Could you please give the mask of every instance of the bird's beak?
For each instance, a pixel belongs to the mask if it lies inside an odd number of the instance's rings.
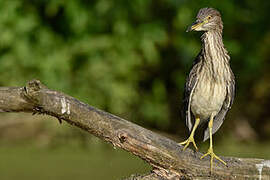
[[[203,25],[203,21],[198,21],[198,20],[195,22],[190,26],[188,28],[186,31],[187,32],[191,32],[189,31],[195,30],[202,25]]]

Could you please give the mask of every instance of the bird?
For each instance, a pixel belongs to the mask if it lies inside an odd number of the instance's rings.
[[[214,157],[225,165],[227,164],[213,152],[213,141],[212,137],[221,126],[227,113],[231,108],[234,100],[235,92],[235,78],[230,65],[230,56],[224,46],[222,37],[223,33],[223,24],[220,12],[213,8],[201,8],[197,14],[196,21],[190,26],[189,26],[186,32],[193,31],[202,31],[203,33],[201,37],[202,45],[199,53],[193,62],[190,72],[186,80],[183,98],[183,112],[190,135],[188,139],[180,143],[181,145],[185,145],[183,149],[184,150],[192,143],[197,151],[198,149],[194,139],[194,135],[197,128],[203,124],[208,123],[204,130],[204,135],[203,142],[210,138],[210,145],[208,151],[200,158],[202,159],[209,155],[210,157],[210,173],[212,172],[213,166],[213,161]]]

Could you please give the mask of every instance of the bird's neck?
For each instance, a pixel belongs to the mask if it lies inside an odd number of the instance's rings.
[[[222,38],[222,31],[208,31],[203,34],[202,39],[203,44],[202,45],[202,51],[204,51],[204,53],[202,53],[206,56],[205,60],[212,61],[225,61],[225,62],[229,61],[229,56],[227,51],[224,46]]]
[[[224,47],[223,41],[222,38],[222,31],[206,31],[202,36],[202,47],[203,63],[206,68],[209,68],[212,73],[210,73],[214,76],[222,73],[224,66],[225,64],[225,66],[229,65],[229,60],[230,58],[227,51]]]

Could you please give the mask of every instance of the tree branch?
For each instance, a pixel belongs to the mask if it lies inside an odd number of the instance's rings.
[[[74,98],[59,92],[48,89],[37,80],[33,80],[28,83],[26,87],[0,87],[0,112],[23,112],[44,113],[55,117],[61,121],[63,120],[88,132],[116,146],[126,150],[146,161],[153,167],[152,174],[148,175],[151,179],[208,179],[212,178],[219,179],[244,179],[249,178],[253,179],[258,178],[264,179],[270,177],[270,161],[261,159],[250,159],[226,157],[221,157],[228,164],[227,168],[216,160],[211,178],[209,174],[209,159],[200,160],[201,153],[193,151],[189,149],[182,151],[182,146],[171,140],[116,116],[97,109],[79,101]],[[144,178],[147,179],[146,175]]]

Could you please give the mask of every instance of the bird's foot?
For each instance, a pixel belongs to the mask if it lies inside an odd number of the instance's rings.
[[[198,150],[198,149],[195,142],[194,137],[191,135],[188,139],[178,144],[183,145],[185,145],[183,149],[184,151],[188,146],[188,145],[192,142],[196,150]]]
[[[215,158],[221,162],[226,166],[226,163],[220,158],[216,155],[214,154],[213,149],[214,148],[209,148],[207,153],[200,157],[202,158],[199,159],[202,159],[208,155],[212,156],[211,157],[210,162],[210,174],[212,172],[213,162],[214,157]]]

